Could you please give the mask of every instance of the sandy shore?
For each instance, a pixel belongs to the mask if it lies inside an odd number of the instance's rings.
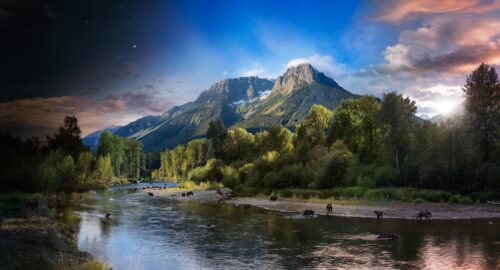
[[[383,218],[408,219],[415,219],[419,210],[428,210],[432,212],[432,219],[467,219],[490,218],[500,218],[500,207],[481,204],[468,205],[439,203],[418,203],[390,202],[363,204],[362,202],[350,204],[339,204],[332,202],[333,213],[329,215],[348,217],[377,218],[373,211],[383,211]],[[327,215],[326,207],[326,203],[320,203],[285,199],[279,198],[277,202],[271,202],[265,198],[244,197],[246,198],[233,198],[225,200],[224,202],[239,205],[246,204],[272,211],[291,213],[301,213],[307,209],[313,210],[319,215]],[[195,196],[185,197],[180,196],[187,190],[171,189],[144,189],[145,193],[151,192],[155,196],[169,199],[180,200],[186,200],[217,201],[222,197],[214,190],[192,190]],[[230,195],[230,190],[225,188],[224,193]]]
[[[489,218],[500,218],[500,207],[484,205],[466,205],[435,203],[422,203],[416,204],[412,203],[394,202],[374,203],[373,205],[353,204],[336,204],[332,202],[333,211],[332,215],[336,216],[351,217],[376,218],[374,210],[383,211],[383,218],[408,219],[415,219],[418,211],[423,210],[428,210],[432,212],[432,219],[466,219]],[[317,203],[302,201],[296,201],[284,199],[280,199],[276,202],[271,202],[267,199],[259,198],[235,198],[228,202],[236,204],[247,204],[269,210],[282,212],[297,213],[301,213],[307,209],[313,210],[320,215],[327,215],[326,207],[326,203]]]
[[[201,189],[185,190],[174,188],[168,188],[164,189],[160,188],[147,188],[142,190],[145,194],[152,193],[153,197],[157,197],[170,199],[177,200],[195,200],[211,202],[215,202],[221,200],[222,196],[218,194],[216,190],[205,190]],[[222,191],[225,196],[230,196],[232,191],[225,187]],[[182,197],[183,192],[185,194],[189,191],[193,192],[193,196],[188,196]]]

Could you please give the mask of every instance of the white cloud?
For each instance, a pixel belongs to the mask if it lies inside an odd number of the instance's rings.
[[[226,70],[225,70],[222,72],[222,76],[225,77],[228,75],[228,71]]]
[[[343,64],[336,63],[333,57],[329,55],[323,55],[315,54],[307,58],[298,58],[290,60],[285,67],[287,68],[305,63],[308,63],[318,70],[332,77],[336,77],[345,72],[345,68]]]
[[[261,68],[255,68],[251,69],[245,70],[241,72],[241,76],[246,77],[257,76],[261,76],[265,74],[266,70],[267,69]]]

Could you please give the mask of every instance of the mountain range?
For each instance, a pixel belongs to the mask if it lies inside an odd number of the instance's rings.
[[[119,136],[133,138],[142,142],[146,151],[156,151],[174,147],[179,144],[185,143],[192,139],[205,136],[210,121],[221,119],[226,127],[243,127],[250,131],[264,130],[279,124],[292,129],[305,118],[313,104],[320,104],[330,109],[334,109],[342,100],[360,97],[346,90],[333,80],[315,69],[309,64],[302,64],[287,69],[283,75],[274,80],[265,79],[256,77],[245,77],[225,79],[214,84],[207,90],[203,91],[195,101],[173,107],[160,116],[146,116],[124,126],[108,128],[106,129]],[[100,135],[105,130],[101,130],[88,135],[84,139],[84,143],[95,149]]]

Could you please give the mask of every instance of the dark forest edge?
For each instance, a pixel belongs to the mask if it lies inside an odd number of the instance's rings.
[[[242,194],[251,194],[275,192],[284,197],[323,197],[329,194],[334,198],[363,198],[381,200],[464,202],[498,200],[500,195],[500,111],[500,86],[497,73],[493,67],[482,64],[468,76],[464,89],[466,115],[451,118],[439,123],[432,123],[415,117],[416,103],[395,92],[386,93],[380,101],[371,96],[345,100],[333,111],[319,105],[313,105],[307,118],[292,131],[282,126],[253,134],[237,127],[227,130],[221,120],[210,123],[206,138],[196,139],[160,153],[144,153],[140,142],[103,132],[97,151],[93,153],[82,143],[81,134],[75,117],[69,116],[53,136],[47,136],[46,146],[37,137],[23,141],[7,135],[0,135],[1,191],[37,192],[48,193],[82,191],[105,188],[111,185],[146,178],[163,181],[182,182],[181,186],[190,187],[205,182],[222,184]]]

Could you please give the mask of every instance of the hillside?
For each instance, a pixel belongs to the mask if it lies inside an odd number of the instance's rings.
[[[360,97],[340,87],[337,82],[318,71],[308,64],[303,64],[290,68],[275,80],[262,79],[257,77],[245,77],[223,80],[216,83],[207,90],[203,91],[195,101],[171,108],[160,116],[147,116],[113,131],[116,135],[138,139],[143,143],[145,151],[155,151],[174,147],[195,138],[204,136],[208,128],[210,121],[221,119],[227,127],[238,126],[253,131],[266,129],[279,124],[292,128],[303,120],[313,104],[320,104],[330,109],[334,108],[344,99]]]

